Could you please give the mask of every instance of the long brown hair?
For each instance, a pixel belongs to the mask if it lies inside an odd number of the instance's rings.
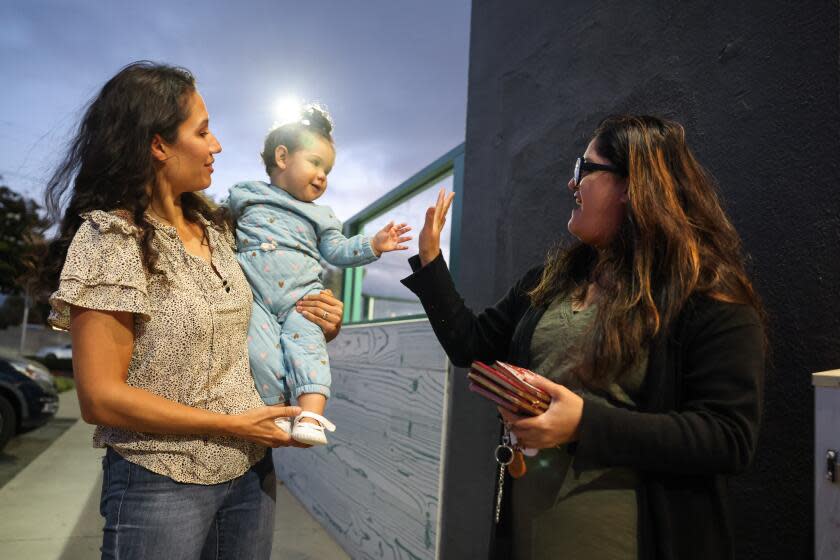
[[[53,222],[59,224],[57,236],[49,245],[43,260],[40,280],[41,288],[47,291],[55,289],[72,239],[82,223],[81,213],[95,210],[121,210],[138,227],[144,266],[147,272],[156,272],[157,254],[152,243],[155,231],[143,215],[149,204],[148,186],[154,184],[156,177],[150,146],[155,133],[171,143],[176,142],[179,125],[188,117],[188,101],[195,88],[194,76],[187,69],[144,61],[139,61],[126,66],[107,82],[88,106],[65,156],[48,183],[46,190],[46,207]],[[187,218],[195,222],[201,215],[219,229],[226,227],[225,215],[206,197],[199,193],[184,193],[181,197],[182,208]]]
[[[549,252],[541,281],[529,294],[534,306],[545,306],[557,297],[581,297],[590,282],[596,283],[601,295],[588,340],[581,349],[579,375],[583,381],[597,386],[622,375],[658,333],[672,324],[692,294],[701,293],[719,300],[753,306],[763,318],[761,303],[745,271],[740,238],[721,206],[715,182],[697,161],[686,143],[684,129],[679,123],[650,116],[614,116],[603,120],[594,133],[594,147],[597,153],[618,168],[627,178],[627,212],[619,231],[610,245],[600,250],[578,242],[568,249],[556,248]]]

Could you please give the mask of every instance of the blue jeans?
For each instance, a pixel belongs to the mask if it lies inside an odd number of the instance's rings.
[[[208,485],[179,483],[128,461],[109,447],[103,460],[103,480],[100,511],[105,520],[101,558],[122,560],[135,559],[268,559],[271,552],[275,510],[276,484],[271,452],[240,477],[220,484]]]

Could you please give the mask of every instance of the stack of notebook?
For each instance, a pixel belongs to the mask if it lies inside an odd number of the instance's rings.
[[[550,403],[551,399],[548,394],[525,381],[525,374],[534,374],[529,370],[498,361],[491,365],[476,361],[471,364],[471,368],[468,374],[470,390],[492,401],[498,405],[516,414],[523,415],[539,415],[546,411]]]

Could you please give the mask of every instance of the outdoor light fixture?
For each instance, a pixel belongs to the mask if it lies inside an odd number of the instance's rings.
[[[303,101],[296,96],[290,95],[278,99],[274,105],[275,127],[300,120],[303,107]]]

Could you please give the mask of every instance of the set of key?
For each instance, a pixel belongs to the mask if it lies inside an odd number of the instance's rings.
[[[494,520],[498,524],[501,514],[501,507],[503,495],[504,481],[504,476],[506,469],[512,478],[517,479],[524,475],[527,470],[526,465],[522,451],[518,443],[512,444],[511,440],[510,427],[507,423],[504,423],[502,438],[500,445],[498,445],[495,451],[495,459],[499,466],[498,473],[495,513]]]

